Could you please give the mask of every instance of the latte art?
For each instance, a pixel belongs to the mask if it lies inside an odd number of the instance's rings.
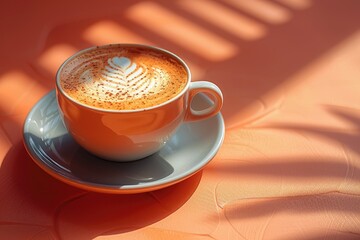
[[[103,88],[103,92],[111,94],[117,94],[121,97],[115,100],[119,101],[131,98],[136,99],[144,97],[146,95],[150,95],[161,90],[161,86],[166,86],[169,78],[168,76],[164,76],[164,73],[157,69],[150,68],[143,64],[132,63],[131,60],[125,57],[115,57],[107,60],[108,64],[102,72],[101,80],[99,84],[99,87]]]
[[[85,104],[100,108],[109,109],[127,110],[151,107],[166,101],[174,97],[185,87],[187,79],[187,74],[183,66],[171,58],[166,56],[153,54],[150,50],[132,51],[128,49],[119,49],[110,52],[108,48],[106,52],[96,49],[93,54],[83,56],[81,55],[73,62],[68,63],[68,69],[64,68],[61,84],[62,87],[69,96]]]

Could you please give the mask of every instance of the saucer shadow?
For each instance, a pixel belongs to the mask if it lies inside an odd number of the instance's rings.
[[[71,161],[71,169],[74,175],[84,180],[91,182],[95,182],[98,184],[103,184],[107,186],[114,185],[114,186],[135,185],[156,181],[164,178],[174,172],[174,168],[160,156],[157,153],[144,159],[130,162],[113,162],[98,158],[80,147],[79,146],[78,155],[79,157]]]
[[[0,239],[9,239],[9,232],[14,233],[14,228],[19,235],[17,239],[29,239],[38,234],[40,228],[42,234],[50,238],[65,239],[92,239],[99,236],[123,233],[135,230],[156,222],[166,217],[178,209],[192,196],[198,185],[202,175],[201,171],[183,181],[173,185],[156,191],[134,194],[108,194],[84,191],[59,181],[42,171],[31,159],[22,143],[19,142],[10,149],[2,162],[0,170],[0,187],[2,194],[0,207],[2,224],[1,223]],[[127,173],[130,181],[136,182],[137,177],[143,179],[148,176],[146,171],[139,176],[131,172],[131,167],[129,167],[130,173]],[[95,165],[78,171],[88,173],[95,170]],[[161,164],[161,160],[154,156],[154,162]],[[108,171],[109,166],[104,168]],[[116,171],[110,173],[115,174]]]
[[[73,138],[68,133],[60,136],[46,139],[46,141],[39,136],[32,133],[27,132],[23,135],[32,146],[30,150],[34,152],[47,167],[61,175],[65,176],[72,181],[79,182],[105,188],[113,187],[116,188],[126,185],[137,185],[160,180],[174,172],[174,168],[158,154],[154,154],[146,158],[131,162],[120,162],[108,161],[98,157],[90,153],[77,144]]]

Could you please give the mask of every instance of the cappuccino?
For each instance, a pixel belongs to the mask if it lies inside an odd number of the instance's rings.
[[[59,76],[60,81],[59,83],[64,92],[72,99],[83,104],[97,108],[111,110],[137,110],[152,107],[163,103],[179,95],[186,86],[188,81],[188,74],[186,69],[180,61],[170,55],[145,47],[129,45],[108,45],[83,51],[67,61],[62,68]]]

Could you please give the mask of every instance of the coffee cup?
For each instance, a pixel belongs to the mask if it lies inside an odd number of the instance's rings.
[[[191,73],[186,63],[176,55],[166,50],[157,47],[135,44],[112,44],[101,46],[93,47],[79,51],[65,61],[60,67],[56,75],[56,93],[61,117],[66,128],[78,144],[91,153],[104,159],[121,162],[142,159],[159,151],[174,134],[181,124],[185,122],[204,120],[217,114],[222,107],[223,99],[221,91],[215,84],[205,81],[199,81],[191,82]],[[198,110],[191,107],[192,100],[197,93],[205,93],[211,96],[213,100],[211,106],[205,109]]]

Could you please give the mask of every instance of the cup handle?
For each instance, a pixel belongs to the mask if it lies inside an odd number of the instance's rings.
[[[223,96],[221,90],[214,84],[210,82],[204,81],[198,81],[194,82],[191,82],[190,85],[189,89],[188,106],[184,121],[196,121],[208,118],[213,116],[217,114],[220,110],[222,106],[223,102]],[[194,97],[194,96],[199,93],[207,93],[213,96],[214,98],[214,103],[210,106],[207,108],[200,110],[195,110],[191,108],[191,104]]]

